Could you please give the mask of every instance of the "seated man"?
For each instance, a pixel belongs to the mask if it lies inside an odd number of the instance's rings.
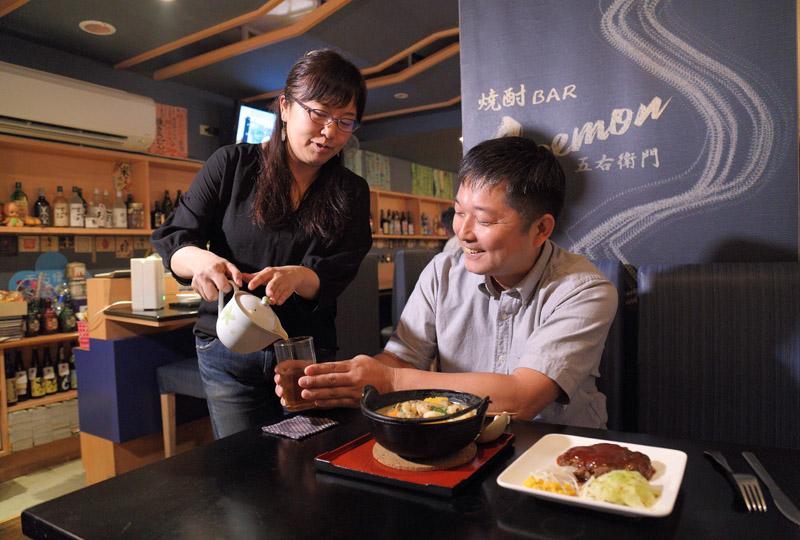
[[[320,407],[357,406],[364,385],[373,384],[380,392],[428,388],[450,389],[492,398],[491,411],[512,413],[518,418],[581,426],[603,428],[607,418],[604,395],[595,386],[604,342],[618,303],[614,287],[586,258],[563,250],[549,239],[565,197],[565,173],[551,152],[526,138],[510,137],[485,141],[471,149],[462,161],[459,173],[460,186],[455,203],[454,229],[463,249],[455,255],[439,254],[425,268],[384,351],[373,358],[362,354],[349,360],[308,366],[299,381],[303,396]],[[283,395],[279,376],[275,375],[277,395]],[[429,368],[438,357],[440,371],[432,372]]]

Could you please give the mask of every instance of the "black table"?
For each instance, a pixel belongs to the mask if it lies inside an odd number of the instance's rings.
[[[800,538],[800,530],[778,512],[767,494],[768,513],[746,513],[725,477],[701,454],[704,449],[717,448],[725,453],[735,470],[750,471],[740,454],[742,447],[662,438],[644,435],[519,422],[512,423],[514,449],[485,470],[459,494],[449,499],[315,471],[313,457],[339,446],[367,431],[365,422],[357,410],[337,410],[323,413],[343,424],[299,442],[263,434],[258,430],[246,431],[28,509],[22,515],[22,532],[35,538],[325,538],[558,538],[658,539],[663,538],[749,538]],[[672,515],[664,518],[630,518],[562,505],[499,487],[495,480],[504,467],[547,433],[561,433],[679,449],[689,454],[682,487]],[[800,504],[800,451],[750,447],[792,500]]]

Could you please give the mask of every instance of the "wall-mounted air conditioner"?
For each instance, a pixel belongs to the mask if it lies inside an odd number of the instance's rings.
[[[156,106],[153,99],[77,80],[6,63],[0,61],[0,132],[126,150],[147,151],[156,136]]]

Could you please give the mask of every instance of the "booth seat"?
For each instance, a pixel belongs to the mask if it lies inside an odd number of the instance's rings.
[[[638,321],[638,358],[635,364],[637,389],[636,430],[659,435],[800,449],[800,274],[800,263],[767,263],[721,263],[679,266],[644,265],[638,269],[639,316]]]

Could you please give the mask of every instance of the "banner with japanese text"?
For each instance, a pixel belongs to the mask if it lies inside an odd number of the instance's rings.
[[[518,132],[552,148],[567,174],[567,202],[553,238],[562,246],[595,259],[616,259],[635,265],[647,263],[694,263],[718,261],[798,260],[797,43],[794,0],[702,0],[500,0],[495,2],[460,0],[460,32],[464,150],[498,134]]]

